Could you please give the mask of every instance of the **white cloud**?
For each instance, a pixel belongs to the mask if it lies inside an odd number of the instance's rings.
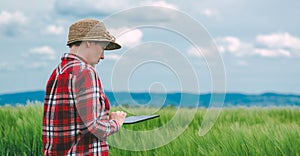
[[[50,34],[59,35],[63,33],[64,29],[62,26],[50,25],[48,27],[47,25],[46,32],[46,33]]]
[[[13,66],[6,62],[0,62],[0,71],[13,71],[15,68]]]
[[[179,8],[175,5],[170,3],[168,3],[164,1],[147,1],[146,0],[145,5],[150,6],[155,6],[169,8],[173,9],[177,9]]]
[[[211,54],[213,54],[209,48],[200,48],[192,47],[188,49],[187,53],[189,56],[202,57],[208,57],[213,55]]]
[[[198,48],[192,47],[188,49],[187,54],[191,56],[202,57],[201,52],[202,51]]]
[[[23,56],[25,60],[19,64],[20,68],[29,69],[39,69],[44,68],[48,66],[50,62],[48,61],[52,61],[56,59],[56,55],[54,50],[48,46],[40,46],[42,47],[37,47],[30,49],[27,53],[23,54]]]
[[[218,47],[220,51],[224,53],[224,52],[228,52],[234,54],[236,56],[240,57],[248,55],[252,55],[251,54],[254,48],[252,44],[244,42],[242,42],[239,38],[231,36],[227,36],[229,37],[219,38],[216,40],[219,45]]]
[[[119,28],[117,29],[109,29],[109,33],[110,31],[115,37],[116,35],[116,41],[122,45],[123,46],[128,48],[136,46],[141,43],[143,35],[143,33],[142,31],[138,29],[134,29],[130,30],[129,28]]]
[[[176,5],[168,3],[164,1],[153,1],[155,0],[147,1],[123,0],[121,1],[116,0],[112,0],[108,1],[100,0],[96,2],[93,0],[87,0],[83,1],[77,0],[56,0],[54,4],[55,6],[56,11],[57,11],[62,14],[66,14],[76,16],[85,16],[94,14],[107,15],[129,8],[141,6],[156,6],[170,8],[175,9],[179,8]]]
[[[298,54],[291,52],[299,51],[300,49],[300,38],[293,36],[287,32],[283,33],[274,33],[267,35],[257,35],[256,40],[258,43],[259,44],[260,44],[267,47],[264,49],[259,48],[255,50],[255,54],[256,53],[262,56],[271,57],[290,57],[294,55],[295,55],[299,56],[299,52]]]
[[[227,49],[229,50],[227,51],[234,52],[238,52],[241,48],[242,43],[241,42],[238,38],[234,37],[228,37],[224,38],[224,41],[228,43]]]
[[[48,63],[46,62],[32,62],[28,64],[24,64],[23,68],[24,67],[27,69],[39,69],[47,67]]]
[[[118,60],[122,57],[120,55],[116,54],[106,54],[105,57],[106,60],[115,60],[113,61]]]
[[[286,57],[290,57],[291,55],[292,54],[288,51],[283,49],[263,49],[257,48],[254,50],[254,54],[255,53],[261,56],[266,57],[282,57],[280,56]]]
[[[92,14],[96,14],[107,15],[112,13],[123,9],[130,6],[130,0],[124,0],[120,1],[114,0],[107,1],[101,0],[96,2],[93,0],[87,0],[83,1],[79,0],[56,0],[54,4],[56,9],[59,13],[79,16],[83,16]]]
[[[0,14],[0,24],[23,24],[27,22],[27,18],[24,16],[22,12],[17,11],[13,13],[8,12],[6,11],[2,11]]]
[[[300,38],[295,37],[286,32],[284,33],[275,33],[268,35],[258,35],[256,38],[256,39],[258,42],[271,48],[281,48],[298,49],[299,51],[300,47]]]
[[[1,33],[6,36],[11,37],[19,35],[26,31],[26,27],[25,29],[26,24],[28,21],[27,17],[24,16],[22,12],[17,11],[15,12],[11,12],[4,11],[0,12],[0,33]]]
[[[38,57],[42,59],[49,60],[54,60],[56,57],[55,51],[49,47],[47,46],[41,46],[43,47],[38,47],[31,49],[30,50],[27,54],[26,57]]]
[[[207,17],[209,17],[207,18],[213,17],[218,15],[218,11],[215,9],[210,8],[206,8],[204,9],[203,9],[201,13]]]
[[[237,64],[241,66],[245,66],[249,64],[245,61],[243,60],[237,60]]]
[[[271,39],[267,37],[263,37],[261,36],[257,37],[257,40],[262,41],[267,41],[261,43],[269,43],[268,45],[264,45],[267,47],[258,47],[253,43],[244,42],[239,39],[240,38],[229,36],[229,37],[219,38],[218,37],[217,42],[219,45],[219,50],[224,53],[230,53],[238,57],[243,57],[256,55],[257,56],[274,58],[281,57],[291,57],[292,55],[291,51],[288,49],[282,48],[280,48],[285,46],[275,45],[273,45],[272,39]]]

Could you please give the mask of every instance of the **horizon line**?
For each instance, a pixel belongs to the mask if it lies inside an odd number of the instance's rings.
[[[300,93],[283,92],[277,91],[270,91],[260,92],[254,93],[256,92],[249,93],[251,92],[236,91],[218,92],[204,92],[200,93],[186,92],[178,91],[162,92],[158,92],[140,91],[130,91],[132,92],[126,91],[118,91],[104,90],[104,92],[120,93],[124,92],[125,93],[134,93],[138,94],[143,93],[162,94],[174,94],[178,93],[189,94],[201,95],[208,94],[236,94],[253,95],[257,95],[270,94],[274,94],[291,95],[300,95]],[[29,90],[27,91],[18,91],[14,92],[0,93],[0,95],[18,94],[34,92],[45,92],[45,90]]]

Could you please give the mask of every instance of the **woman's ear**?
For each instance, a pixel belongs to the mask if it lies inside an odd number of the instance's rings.
[[[88,49],[91,45],[91,42],[87,41],[86,42],[86,46]]]

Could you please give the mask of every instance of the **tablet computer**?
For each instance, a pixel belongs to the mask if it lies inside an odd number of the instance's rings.
[[[143,115],[141,116],[132,116],[126,117],[123,124],[132,124],[144,121],[155,118],[159,117],[161,115]]]

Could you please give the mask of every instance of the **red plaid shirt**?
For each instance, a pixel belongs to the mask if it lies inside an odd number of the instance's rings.
[[[106,138],[119,130],[120,126],[115,120],[109,120],[109,112],[110,106],[107,98],[103,92],[100,80],[94,68],[88,64],[81,58],[73,54],[65,54],[59,66],[54,70],[49,79],[47,84],[44,105],[43,129],[42,133],[43,149],[44,155],[108,155],[108,145]]]

